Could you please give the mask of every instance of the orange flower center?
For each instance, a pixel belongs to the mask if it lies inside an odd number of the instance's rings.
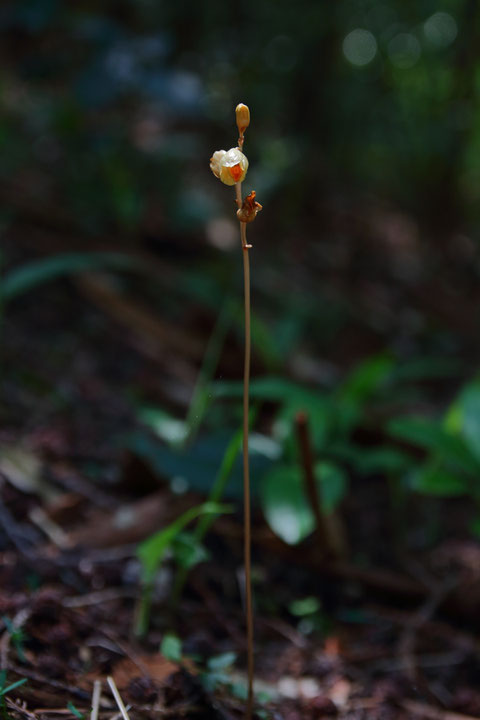
[[[242,175],[242,169],[240,164],[237,164],[229,168],[229,171],[235,182],[239,181]]]

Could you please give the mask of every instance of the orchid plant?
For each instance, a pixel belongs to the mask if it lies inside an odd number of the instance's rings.
[[[227,185],[235,187],[235,192],[243,258],[244,282],[245,351],[244,357],[243,408],[243,477],[244,499],[244,556],[247,640],[247,662],[248,692],[246,712],[246,719],[251,720],[253,709],[253,687],[254,665],[252,588],[251,579],[251,528],[249,460],[249,391],[251,350],[250,307],[250,274],[249,251],[252,246],[247,243],[246,228],[256,217],[262,207],[256,200],[255,190],[242,199],[242,185],[248,170],[249,162],[243,152],[244,134],[250,123],[250,112],[247,105],[240,103],[236,108],[236,122],[239,133],[238,145],[228,150],[219,150],[214,153],[210,161],[210,167],[215,176]]]

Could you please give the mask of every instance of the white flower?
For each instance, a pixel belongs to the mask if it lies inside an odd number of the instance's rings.
[[[226,154],[226,150],[219,150],[214,153],[210,160],[210,168],[215,176],[220,179],[220,164],[223,158]]]
[[[245,155],[241,152],[239,148],[232,148],[226,152],[222,150],[215,152],[210,161],[210,167],[215,176],[220,178],[223,183],[232,186],[238,182],[242,182],[246,175],[249,163]]]

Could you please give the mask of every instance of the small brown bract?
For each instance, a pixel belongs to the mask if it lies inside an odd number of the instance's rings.
[[[243,201],[242,207],[237,211],[237,217],[240,222],[249,223],[253,221],[258,213],[262,209],[262,205],[255,201],[256,196],[256,192],[252,191],[251,193],[247,195]]]

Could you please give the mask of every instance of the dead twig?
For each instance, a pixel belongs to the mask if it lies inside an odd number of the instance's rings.
[[[72,545],[70,538],[63,530],[60,526],[51,519],[42,507],[38,506],[31,509],[29,513],[29,518],[47,537],[55,546],[61,550],[68,550]]]
[[[415,717],[425,718],[428,720],[480,720],[480,718],[448,711],[423,703],[409,700],[405,700],[399,704],[412,718]]]
[[[97,679],[94,683],[92,694],[92,708],[90,718],[90,720],[97,720],[98,716],[100,702],[101,690],[101,681]]]
[[[306,492],[316,521],[316,532],[323,555],[336,557],[335,549],[332,545],[325,522],[325,518],[322,509],[320,497],[317,488],[314,470],[314,462],[310,439],[307,414],[302,411],[297,413],[296,418],[296,425],[298,442]]]
[[[107,682],[113,695],[122,716],[124,720],[130,720],[127,710],[124,704],[113,679],[110,675],[107,678]]]
[[[8,695],[5,699],[6,704],[12,711],[16,711],[30,720],[37,720],[37,715],[32,711],[27,708],[25,701],[20,701],[17,697],[17,701],[13,701]]]
[[[62,600],[62,604],[64,607],[73,609],[104,604],[104,603],[127,598],[134,599],[138,597],[138,591],[128,588],[113,588],[104,590],[91,592],[84,595],[67,597]]]
[[[296,417],[297,434],[306,491],[316,520],[316,528],[320,546],[324,549],[323,556],[337,560],[346,560],[348,556],[346,533],[340,516],[335,512],[327,514],[323,511],[321,499],[318,489],[314,466],[314,459],[308,423],[308,417],[305,411],[300,411]]]
[[[9,665],[10,670],[21,677],[25,677],[44,686],[47,685],[56,690],[60,690],[68,693],[80,700],[89,701],[90,697],[89,693],[75,686],[70,685],[48,677],[31,669],[26,666],[19,666],[10,664]],[[28,691],[29,687],[27,684],[26,688]],[[34,712],[38,712],[36,709]]]

